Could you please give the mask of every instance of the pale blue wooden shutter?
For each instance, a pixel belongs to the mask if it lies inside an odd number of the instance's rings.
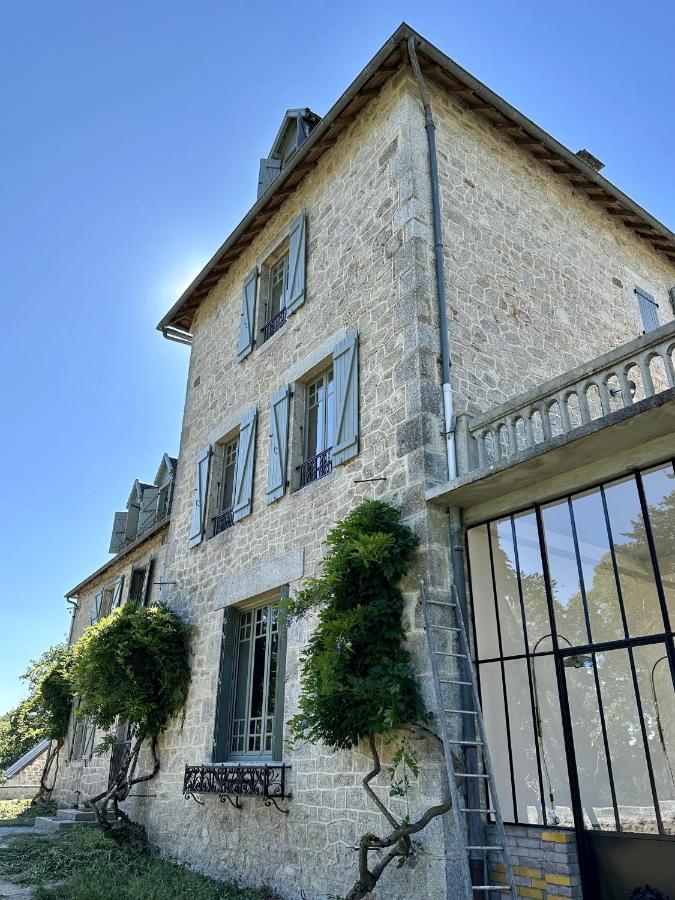
[[[238,361],[243,360],[253,350],[255,335],[255,317],[256,295],[258,271],[255,267],[245,278],[242,293],[242,305],[237,356]]]
[[[336,346],[333,352],[333,371],[335,400],[334,405],[335,420],[332,459],[334,466],[345,462],[357,454],[359,449],[359,394],[358,371],[358,336],[356,332],[350,332],[345,339]]]
[[[254,472],[257,412],[255,407],[247,412],[240,423],[239,440],[237,451],[234,485],[233,518],[235,522],[249,515],[252,510],[253,480]]]
[[[124,580],[124,576],[122,575],[117,577],[115,581],[111,603],[111,611],[121,605]]]
[[[234,666],[236,647],[236,640],[239,624],[239,613],[234,607],[225,607],[224,612],[223,632],[217,691],[216,712],[212,757],[214,762],[222,762],[227,760],[229,751],[231,714],[231,699],[235,674]]]
[[[637,296],[644,329],[645,333],[657,329],[660,325],[658,313],[658,305],[652,295],[636,286],[635,291]]]
[[[90,618],[91,624],[98,622],[101,616],[102,604],[104,593],[105,592],[101,591],[96,594],[94,598],[92,612]]]
[[[291,315],[304,303],[305,297],[306,240],[306,214],[303,212],[295,218],[291,224],[289,234],[289,269],[286,302],[287,314]]]
[[[137,529],[138,534],[142,534],[153,526],[156,520],[157,498],[158,498],[159,488],[155,487],[146,487],[143,489]]]
[[[259,199],[271,185],[281,172],[282,164],[282,160],[270,158],[271,159],[261,159],[260,163],[257,196]]]
[[[125,541],[125,537],[127,520],[127,511],[122,512],[116,512],[114,515],[114,521],[109,550],[110,553],[118,553],[122,547]]]
[[[211,453],[210,446],[201,451],[197,458],[194,493],[193,497],[192,518],[188,544],[190,548],[198,545],[201,541],[205,532],[207,496],[209,468]]]
[[[288,424],[291,389],[288,384],[277,392],[272,399],[270,406],[270,434],[267,491],[267,502],[271,503],[281,498],[285,492],[287,472],[288,440]]]

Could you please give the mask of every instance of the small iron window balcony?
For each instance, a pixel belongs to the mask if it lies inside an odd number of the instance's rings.
[[[315,456],[305,461],[302,465],[297,468],[300,470],[300,486],[301,488],[310,483],[320,479],[332,472],[332,447],[328,447],[323,451]]]
[[[263,343],[271,338],[285,324],[287,317],[286,307],[283,308],[264,325],[263,325],[261,330]]]
[[[234,507],[230,506],[222,511],[217,515],[213,517],[213,534],[214,536],[223,531],[233,526],[234,524],[234,520],[233,515]]]

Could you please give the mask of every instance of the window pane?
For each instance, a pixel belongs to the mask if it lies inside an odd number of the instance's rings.
[[[542,512],[551,582],[551,588],[558,638],[560,647],[588,644],[589,638],[585,622],[578,570],[573,539],[572,526],[567,501],[563,501],[543,508]]]
[[[635,479],[631,477],[608,486],[605,492],[627,622],[630,636],[634,636],[664,632],[664,626],[655,581],[653,568]]]
[[[319,435],[320,431],[319,418],[321,414],[320,405],[320,395],[321,387],[319,383],[315,382],[309,385],[307,403],[308,403],[307,422],[306,459],[311,459],[319,453]]]
[[[516,790],[516,798],[519,822],[534,824],[543,824],[535,742],[535,736],[527,664],[526,660],[514,660],[505,662],[505,669],[512,752]]]
[[[675,477],[671,464],[644,474],[643,481],[652,532],[670,620],[671,629],[675,631]]]
[[[522,593],[526,620],[528,644],[530,652],[543,652],[552,648],[551,630],[546,593],[540,544],[535,512],[528,512],[514,517]]]
[[[287,266],[287,255],[284,255],[280,260],[271,267],[269,274],[269,297],[267,307],[267,321],[270,321],[280,310],[284,305],[283,301],[285,290]]]
[[[540,746],[547,824],[570,827],[574,825],[567,771],[566,754],[562,729],[560,703],[553,656],[537,656],[532,659],[533,690],[535,705],[535,720]]]
[[[482,708],[489,747],[495,748],[491,755],[497,789],[502,815],[505,821],[513,822],[515,818],[511,782],[503,691],[501,669],[501,664],[496,662],[480,664],[480,680]]]
[[[228,508],[233,504],[234,498],[234,479],[235,475],[238,440],[235,440],[226,445],[224,449],[223,460],[223,469],[221,485],[220,511]]]
[[[623,830],[636,832],[657,832],[657,825],[635,695],[627,650],[622,649],[596,655],[607,731],[608,742],[620,822]]]
[[[675,835],[675,717],[673,713],[675,706],[675,691],[664,644],[653,644],[634,648],[634,657],[650,755],[653,769],[663,826],[666,833]]]
[[[491,524],[492,552],[502,645],[502,656],[521,655],[525,653],[525,647],[518,581],[516,570],[515,551],[510,517]]]
[[[468,531],[468,543],[471,572],[471,580],[472,598],[476,629],[478,658],[482,659],[499,657],[499,653],[489,549],[487,524]]]
[[[565,668],[576,760],[576,767],[585,824],[591,830],[615,830],[615,818],[613,809],[609,777],[591,657],[586,660],[579,659],[580,664],[577,668],[569,660]],[[612,710],[605,707],[605,715],[612,716]]]
[[[593,642],[599,642],[623,639],[625,635],[622,622],[615,576],[601,493],[598,489],[573,497],[573,507],[581,567]]]

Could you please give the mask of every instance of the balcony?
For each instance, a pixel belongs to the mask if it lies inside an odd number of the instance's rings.
[[[675,369],[672,356],[675,349],[675,323],[671,322],[514,398],[477,417],[458,416],[456,435],[459,478],[426,491],[428,501],[466,508],[491,503],[498,510],[500,497],[507,495],[514,501],[518,492],[540,484],[543,492],[554,489],[553,479],[559,479],[562,488],[564,474],[585,466],[589,482],[660,460],[672,454],[672,436],[675,431]]]
[[[328,475],[332,472],[332,447],[328,447],[323,451],[315,456],[307,460],[297,467],[300,474],[300,488],[301,488]]]
[[[203,794],[216,794],[221,802],[229,801],[232,806],[241,809],[240,797],[244,796],[261,797],[266,806],[274,805],[280,812],[289,812],[279,807],[278,801],[290,799],[291,795],[287,788],[286,775],[291,766],[281,763],[243,764],[224,764],[185,766],[183,793],[185,799],[193,799],[200,803],[204,803],[198,797]]]
[[[214,536],[234,525],[234,506],[230,506],[222,511],[217,515],[213,517],[213,536]]]

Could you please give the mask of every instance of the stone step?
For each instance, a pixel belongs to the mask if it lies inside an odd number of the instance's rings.
[[[55,817],[36,817],[35,822],[35,829],[44,833],[51,834],[55,834],[79,824],[91,825],[96,824],[91,822],[79,822],[59,819]]]
[[[58,809],[55,818],[60,820],[69,821],[85,822],[96,821],[96,813],[91,809],[79,809]]]

